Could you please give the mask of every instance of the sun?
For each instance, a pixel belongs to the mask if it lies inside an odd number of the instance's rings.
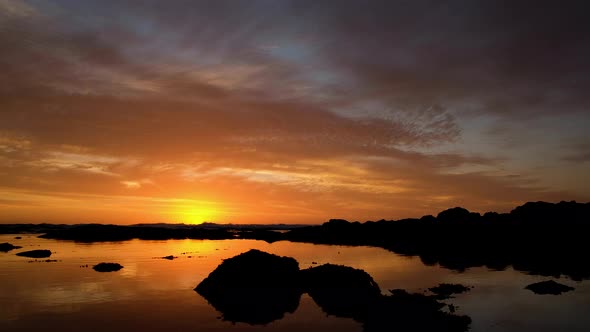
[[[173,208],[170,214],[173,220],[187,224],[201,224],[205,222],[216,222],[223,215],[220,206],[216,202],[195,200],[191,200],[188,202],[184,201]]]
[[[209,207],[192,207],[190,208],[185,208],[179,211],[178,216],[181,220],[180,221],[187,224],[200,224],[204,222],[211,222],[215,220],[219,215],[219,213],[217,209]]]
[[[169,200],[170,205],[162,211],[162,215],[168,220],[175,223],[180,223],[197,225],[206,222],[219,222],[221,217],[226,217],[226,211],[223,204],[218,201],[200,198],[175,198]]]

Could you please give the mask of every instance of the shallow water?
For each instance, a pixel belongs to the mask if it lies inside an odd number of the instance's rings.
[[[361,325],[351,319],[328,316],[305,294],[296,312],[264,326],[253,326],[241,323],[233,324],[219,319],[220,314],[192,289],[223,260],[253,248],[284,256],[294,257],[303,269],[312,266],[312,262],[340,264],[362,269],[372,276],[384,292],[393,288],[403,288],[417,293],[440,283],[459,283],[476,287],[471,291],[446,302],[460,306],[457,313],[472,316],[471,331],[590,331],[590,285],[589,281],[577,282],[561,277],[558,282],[575,287],[575,291],[556,296],[550,295],[536,295],[523,288],[528,284],[549,279],[545,277],[528,275],[509,269],[502,271],[490,271],[485,268],[474,268],[460,273],[435,266],[425,266],[417,257],[404,257],[379,248],[318,245],[282,241],[271,244],[262,241],[246,240],[199,240],[133,241],[87,244],[37,238],[33,235],[21,235],[23,239],[14,239],[15,235],[0,235],[0,243],[9,242],[24,248],[0,254],[0,331],[106,331],[162,331],[182,329],[204,331],[299,331],[303,329],[310,331],[361,331]],[[56,262],[47,262],[16,256],[15,253],[33,249],[50,249]],[[102,262],[119,262],[125,267],[118,272],[100,273],[93,270],[92,265]],[[159,258],[168,255],[179,256],[172,261]]]

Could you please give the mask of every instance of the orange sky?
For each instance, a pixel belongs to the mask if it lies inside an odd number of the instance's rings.
[[[526,201],[588,200],[590,196],[590,136],[588,43],[581,36],[586,20],[578,19],[576,8],[549,8],[532,13],[525,10],[508,13],[492,2],[477,7],[459,2],[453,5],[375,3],[361,8],[358,3],[343,1],[337,8],[300,1],[219,2],[216,6],[193,3],[93,1],[0,1],[0,66],[0,222],[105,223],[172,222],[269,223],[319,223],[333,217],[352,220],[391,219],[435,214],[448,207],[461,206],[477,211],[506,211]]]

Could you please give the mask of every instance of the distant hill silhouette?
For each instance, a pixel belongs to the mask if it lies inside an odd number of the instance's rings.
[[[153,240],[182,239],[190,238],[193,239],[229,239],[234,237],[235,234],[226,229],[221,229],[217,228],[213,229],[202,228],[186,226],[186,227],[129,226],[113,225],[88,224],[86,225],[77,225],[49,231],[39,237],[66,240],[72,240],[80,242],[121,241],[134,239]]]
[[[99,241],[119,241],[133,239],[253,239],[271,242],[283,240],[321,244],[362,245],[381,247],[399,254],[419,257],[427,265],[438,264],[443,267],[460,271],[472,267],[484,266],[493,269],[501,270],[511,266],[520,271],[549,276],[566,275],[576,280],[590,279],[590,265],[586,263],[590,257],[590,243],[586,240],[590,226],[590,203],[563,202],[557,203],[529,202],[507,213],[488,212],[482,215],[457,207],[440,212],[437,216],[426,216],[416,219],[368,221],[364,223],[333,219],[321,225],[303,227],[296,225],[290,228],[286,225],[273,225],[244,226],[212,224],[202,225],[140,225],[126,226],[91,224],[87,225],[0,225],[0,233],[44,232],[44,238],[90,242]]]

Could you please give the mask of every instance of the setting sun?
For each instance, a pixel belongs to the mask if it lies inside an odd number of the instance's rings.
[[[221,217],[220,210],[212,202],[207,204],[197,204],[190,206],[184,206],[180,208],[173,214],[172,218],[180,222],[188,224],[201,224],[204,222],[212,222],[216,220]]]

